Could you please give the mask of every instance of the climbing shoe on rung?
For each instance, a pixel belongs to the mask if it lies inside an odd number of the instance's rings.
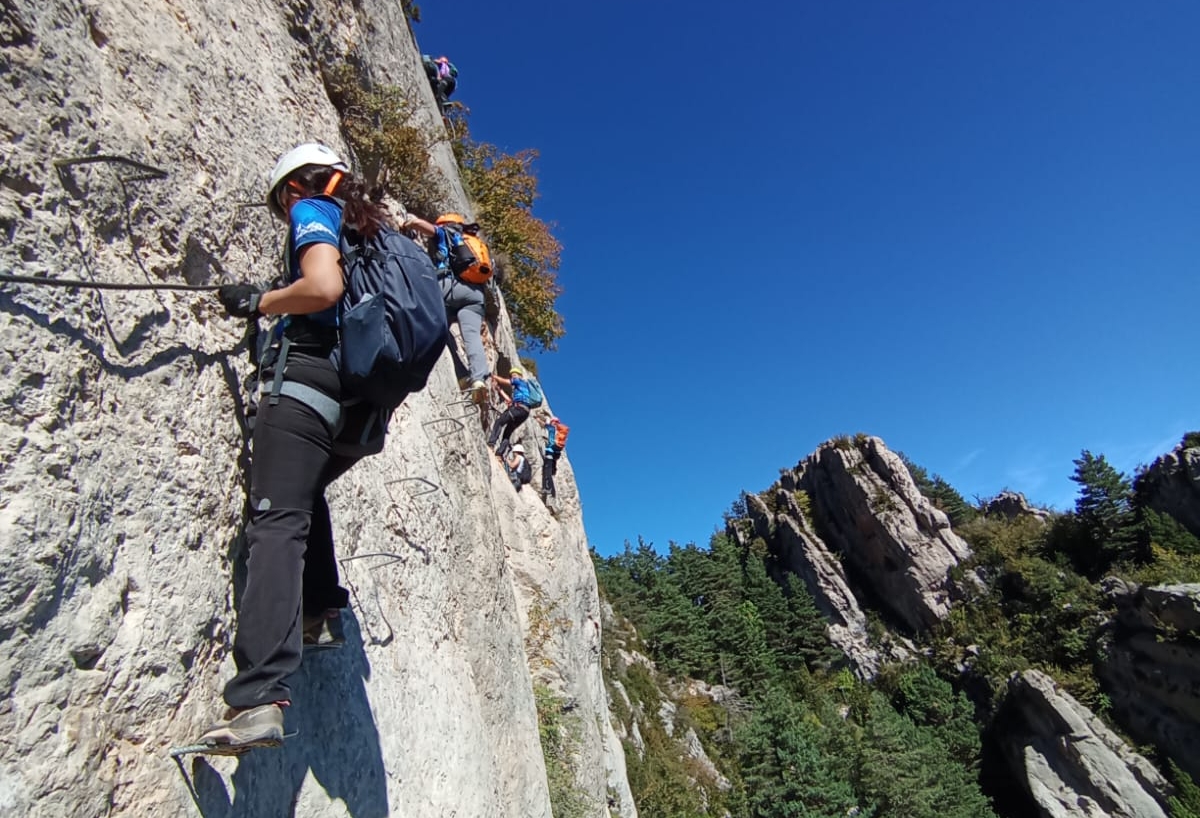
[[[231,708],[223,719],[213,724],[200,738],[198,743],[234,752],[255,747],[273,747],[281,745],[284,737],[284,724],[283,709],[279,702],[240,710]]]
[[[471,399],[477,404],[482,404],[486,402],[488,394],[488,388],[486,383],[481,380],[475,380],[470,387]]]

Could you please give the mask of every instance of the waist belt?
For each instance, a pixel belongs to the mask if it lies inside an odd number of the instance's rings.
[[[341,402],[314,388],[297,382],[284,380],[288,354],[293,344],[288,336],[284,334],[276,361],[274,375],[269,385],[265,382],[261,383],[260,391],[269,395],[269,405],[277,405],[281,396],[285,395],[313,409],[336,434],[341,420]]]
[[[273,383],[269,385],[264,382],[261,391],[270,395],[271,403],[278,403],[278,396],[287,396],[314,410],[331,429],[336,431],[341,420],[342,406],[340,402],[312,387],[293,381],[280,381],[277,386]]]
[[[269,395],[268,404],[277,406],[280,396],[287,396],[308,407],[318,414],[331,430],[335,442],[353,446],[363,447],[376,437],[380,411],[377,407],[369,407],[368,413],[361,418],[362,428],[357,441],[339,439],[347,416],[346,409],[364,403],[360,398],[353,398],[340,401],[309,385],[283,379],[287,355],[292,344],[286,335],[282,340],[279,357],[276,363],[274,376],[270,383],[262,382],[260,388],[261,393]],[[386,430],[386,415],[381,429]]]

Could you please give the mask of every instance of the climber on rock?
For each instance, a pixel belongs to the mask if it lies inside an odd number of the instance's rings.
[[[262,368],[264,385],[272,384],[269,400],[264,393],[253,430],[249,520],[246,529],[248,577],[240,600],[233,652],[237,673],[223,689],[228,712],[199,739],[212,752],[239,752],[247,747],[280,745],[283,737],[283,709],[292,697],[285,679],[300,667],[304,642],[314,640],[330,618],[349,603],[347,591],[340,587],[325,489],[361,457],[335,454],[334,424],[329,421],[330,406],[336,413],[343,397],[340,375],[330,358],[338,343],[338,304],[344,289],[338,238],[344,223],[365,236],[374,236],[389,218],[378,199],[330,148],[310,142],[283,154],[271,174],[266,203],[275,216],[288,222],[285,286],[265,292],[248,283],[221,286],[217,296],[229,314],[236,317],[279,316]],[[352,409],[340,411],[343,425],[364,424]]]
[[[428,251],[436,267],[446,305],[448,321],[457,321],[462,335],[467,357],[467,365],[463,364],[455,344],[449,344],[456,373],[461,386],[470,390],[472,398],[478,403],[486,401],[490,369],[482,338],[482,330],[486,315],[486,284],[472,281],[455,274],[451,269],[451,250],[455,242],[455,230],[478,232],[478,224],[466,222],[462,215],[449,213],[438,218],[436,225],[410,214],[401,229],[410,230],[426,239]]]
[[[542,486],[540,494],[542,500],[550,506],[550,498],[557,498],[554,480],[557,462],[564,449],[569,429],[557,416],[551,416],[547,422],[545,427],[547,438],[543,452],[542,471]]]
[[[540,387],[534,379],[528,378],[520,367],[513,366],[510,370],[510,378],[493,375],[491,380],[498,385],[510,387],[512,392],[511,398],[506,392],[501,392],[502,397],[508,406],[493,424],[487,443],[503,461],[507,457],[510,438],[519,427],[529,416],[531,409],[540,406],[543,400]]]
[[[422,55],[422,63],[436,98],[441,113],[445,115],[450,96],[454,93],[457,83],[457,69],[446,56],[440,56],[435,59],[427,55]]]
[[[522,486],[532,481],[532,468],[526,456],[523,445],[518,443],[512,446],[509,454],[505,461],[507,473],[515,489],[519,492]]]

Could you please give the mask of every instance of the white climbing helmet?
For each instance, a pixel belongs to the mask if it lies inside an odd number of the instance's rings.
[[[523,445],[518,443],[513,446],[512,449],[513,453],[524,455],[525,451]]]
[[[269,210],[277,217],[286,221],[287,217],[277,201],[276,190],[286,177],[299,168],[309,165],[329,166],[342,171],[348,171],[349,167],[331,148],[318,143],[306,143],[298,146],[283,155],[277,162],[270,175],[266,200]]]

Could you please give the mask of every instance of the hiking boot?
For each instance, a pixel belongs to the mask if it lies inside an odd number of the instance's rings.
[[[276,747],[281,745],[284,737],[284,718],[281,703],[272,703],[242,710],[230,708],[223,719],[215,723],[201,736],[198,743],[233,754],[255,747]]]
[[[474,380],[470,387],[471,397],[475,404],[482,404],[487,401],[488,389],[487,384],[481,380]]]

